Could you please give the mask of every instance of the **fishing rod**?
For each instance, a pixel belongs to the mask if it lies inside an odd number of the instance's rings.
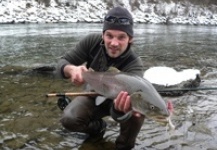
[[[99,96],[99,94],[95,92],[68,92],[64,93],[52,93],[46,94],[46,97],[59,97],[58,101],[57,102],[57,106],[62,110],[64,110],[67,105],[71,102],[71,99],[68,98],[68,96]]]
[[[67,92],[65,93],[52,93],[46,94],[46,97],[56,97],[71,96],[97,96],[101,95],[95,92]]]
[[[217,90],[217,87],[195,87],[187,88],[189,87],[185,88],[185,87],[183,88],[168,88],[160,89],[156,89],[161,96],[181,96],[185,93],[192,91],[207,90]]]
[[[207,90],[217,90],[217,87],[192,87],[190,88],[170,88],[158,89],[156,90],[160,93],[165,92],[175,92],[178,91],[176,92],[180,91],[184,91],[182,92],[187,91],[192,91]]]
[[[62,110],[66,109],[64,108],[72,101],[67,97],[70,96],[99,96],[101,95],[95,92],[67,92],[65,93],[52,93],[46,94],[46,97],[59,97],[57,104],[60,109]],[[156,89],[159,94],[163,96],[180,96],[185,92],[191,91],[206,90],[217,90],[217,87],[196,87],[192,88],[170,88],[160,89]]]
[[[183,92],[192,91],[207,90],[217,90],[217,87],[195,87],[193,88],[171,88],[157,89],[157,93],[158,91],[161,95],[161,93],[172,92]],[[97,96],[101,95],[95,92],[67,92],[65,93],[52,93],[46,94],[46,97],[56,97],[71,96]]]

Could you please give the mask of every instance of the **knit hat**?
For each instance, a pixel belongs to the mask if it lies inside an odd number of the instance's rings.
[[[133,37],[133,20],[132,16],[128,10],[127,9],[120,6],[116,7],[115,7],[109,11],[108,12],[105,17],[104,19],[103,32],[110,29],[119,30],[125,32],[131,37]]]

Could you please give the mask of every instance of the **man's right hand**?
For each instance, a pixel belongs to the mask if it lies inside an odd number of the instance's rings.
[[[85,82],[82,76],[82,73],[88,71],[88,68],[87,70],[86,66],[83,65],[79,66],[70,65],[66,65],[64,68],[64,73],[66,77],[70,79],[70,81],[76,85],[81,85]]]

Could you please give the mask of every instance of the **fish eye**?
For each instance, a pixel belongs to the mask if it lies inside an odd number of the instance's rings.
[[[155,109],[155,106],[154,105],[150,105],[150,109],[153,110]]]

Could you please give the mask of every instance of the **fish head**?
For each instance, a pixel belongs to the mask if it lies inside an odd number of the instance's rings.
[[[133,98],[134,96],[136,100],[132,102],[135,102],[135,105],[137,105],[141,103],[144,103],[140,105],[141,108],[144,107],[143,111],[145,110],[149,110],[149,109],[153,110],[154,113],[158,112],[162,114],[169,115],[169,111],[168,111],[166,103],[160,95],[156,90],[152,84],[147,80],[138,76],[131,76],[124,74],[119,74],[117,77],[120,83],[121,81],[128,89],[127,93],[128,92]],[[152,112],[150,111],[149,111],[150,113]],[[139,108],[138,106],[137,108]]]
[[[144,92],[140,91],[139,92],[135,92],[130,95],[131,100],[131,104],[132,108],[135,112],[138,112],[144,115],[148,118],[155,120],[159,122],[162,120],[166,120],[170,115],[170,112],[167,106],[165,101],[162,100],[164,99],[159,99],[158,102],[153,102],[149,99],[147,100],[146,96],[147,96]]]

